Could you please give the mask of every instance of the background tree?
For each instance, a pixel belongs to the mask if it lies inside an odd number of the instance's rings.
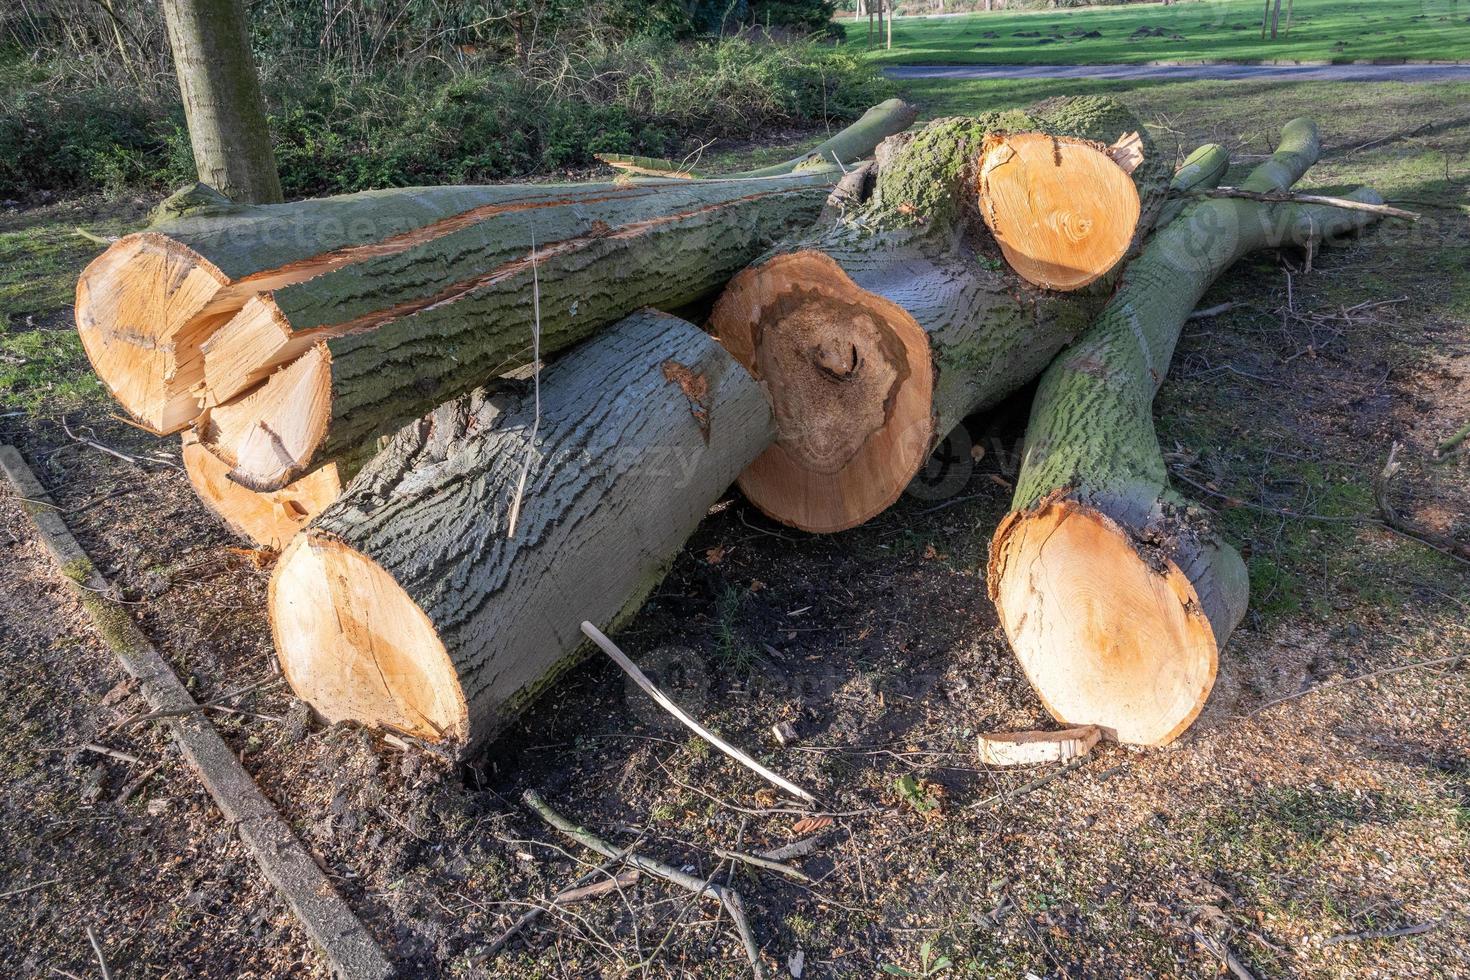
[[[281,202],[283,197],[249,38],[245,14],[238,0],[164,0],[163,7],[197,171],[201,180],[237,202],[257,204]]]

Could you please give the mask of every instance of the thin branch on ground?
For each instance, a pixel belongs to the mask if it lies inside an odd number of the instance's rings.
[[[1390,483],[1401,467],[1397,457],[1402,445],[1395,440],[1391,446],[1389,453],[1374,485],[1375,501],[1385,526],[1463,564],[1470,565],[1470,548],[1448,535],[1435,532],[1411,522],[1398,513],[1392,504],[1389,494]]]
[[[1417,222],[1421,214],[1387,205],[1366,203],[1345,198],[1294,192],[1260,192],[1231,187],[1221,187],[1184,192],[1178,196],[1242,199],[1270,203],[1295,203],[1321,205],[1346,210],[1360,211]]]
[[[1439,923],[1435,921],[1429,921],[1398,928],[1371,930],[1333,936],[1322,941],[1324,946],[1347,942],[1377,939],[1397,938],[1422,934],[1429,932],[1437,928]]]
[[[1379,677],[1392,675],[1418,669],[1452,665],[1464,660],[1470,654],[1463,654],[1414,662],[1389,668],[1380,669],[1349,677],[1314,685],[1298,692],[1275,699],[1256,708],[1244,717],[1251,718],[1277,705],[1303,697],[1309,694]]]
[[[764,980],[765,970],[739,894],[711,881],[705,881],[658,861],[615,847],[551,809],[535,790],[528,790],[521,796],[524,803],[551,826],[589,849],[629,865],[647,874],[663,879],[701,896],[707,895],[718,901],[734,922],[757,980]]]
[[[111,972],[100,942],[93,928],[89,924],[86,928],[86,935],[95,953],[103,980],[111,980]]]
[[[188,707],[156,711],[132,716],[121,721],[111,729],[115,732],[148,722],[186,716],[205,710],[220,709],[227,703],[248,694],[283,684],[283,678],[271,678],[220,696],[209,701],[197,703]]]
[[[1198,944],[1212,955],[1219,959],[1238,980],[1255,980],[1254,975],[1234,953],[1225,942],[1210,939],[1198,930],[1192,930],[1193,936]]]
[[[783,790],[799,798],[814,804],[819,802],[815,796],[764,766],[742,751],[731,745],[705,728],[659,690],[617,646],[590,622],[584,621],[581,625],[582,632],[610,657],[646,694],[683,724],[728,756]]]

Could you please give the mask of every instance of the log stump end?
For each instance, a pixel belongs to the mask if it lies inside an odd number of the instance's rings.
[[[191,390],[203,378],[198,346],[219,321],[206,313],[210,303],[229,281],[213,264],[182,244],[158,233],[144,232],[119,238],[85,268],[78,280],[75,301],[75,318],[80,340],[97,376],[132,416],[157,435],[180,431],[198,414]]]
[[[1030,682],[1053,717],[1069,725],[1097,724],[1113,739],[1129,744],[1162,745],[1171,742],[1195,720],[1213,686],[1219,657],[1214,633],[1189,579],[1169,557],[1138,543],[1123,527],[1099,511],[1062,493],[1053,493],[1030,509],[1014,512],[1001,523],[992,541],[987,585],[1001,624]]]
[[[818,251],[801,251],[776,257],[735,277],[710,316],[711,328],[726,349],[762,383],[770,399],[777,427],[777,442],[740,475],[739,484],[748,499],[771,518],[808,531],[829,532],[852,528],[877,515],[895,500],[922,466],[932,438],[933,368],[927,334],[901,306],[857,286],[834,260]]]
[[[273,636],[284,675],[294,691],[330,722],[354,720],[370,726],[390,728],[433,742],[464,739],[468,731],[468,712],[459,677],[441,639],[426,615],[386,570],[357,550],[311,530],[297,535],[280,558],[269,585],[269,607]]]

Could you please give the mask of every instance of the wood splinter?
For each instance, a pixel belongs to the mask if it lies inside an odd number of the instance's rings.
[[[983,764],[1001,766],[1034,765],[1049,763],[1067,763],[1089,754],[1101,737],[1101,731],[1095,724],[1056,731],[1030,731],[1003,733],[986,733],[978,736],[978,753]]]

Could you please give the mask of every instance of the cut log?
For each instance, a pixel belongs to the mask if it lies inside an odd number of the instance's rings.
[[[545,243],[562,236],[594,234],[599,220],[612,227],[628,221],[628,207],[658,196],[660,187],[682,182],[661,182],[392,189],[290,204],[255,207],[237,206],[203,184],[183,190],[163,203],[148,231],[121,238],[88,266],[78,281],[76,316],[81,339],[98,375],[126,409],[145,426],[158,433],[179,431],[199,414],[194,391],[204,379],[201,345],[254,295],[282,289],[365,260],[412,254],[376,267],[388,287],[409,290],[403,300],[430,295],[473,273],[475,244],[485,242],[490,248],[475,273],[528,251],[535,231]],[[875,108],[838,137],[874,144],[887,132],[909,125],[913,111],[895,100]],[[836,165],[828,175],[809,173],[815,183],[836,181]],[[373,293],[369,284],[350,294],[365,303]],[[318,312],[314,325],[336,322]],[[425,245],[455,235],[437,249]],[[489,222],[484,236],[473,229]],[[360,307],[353,316],[375,311]]]
[[[633,191],[609,184],[392,189],[281,205],[238,206],[201,183],[178,192],[161,205],[149,230],[121,238],[85,268],[78,282],[75,311],[80,338],[96,373],[124,408],[145,427],[160,434],[178,431],[197,417],[199,407],[191,392],[203,379],[202,343],[253,295],[280,288],[371,257],[396,254],[498,215],[548,207]]]
[[[975,191],[984,152],[1002,133],[1041,132],[1105,141],[1141,129],[1136,119],[1113,100],[1092,97],[1054,102],[1034,114],[1014,112],[936,121],[906,141],[881,147],[873,197],[866,205],[777,248],[775,255],[739,273],[714,307],[710,326],[726,346],[767,388],[777,419],[779,439],[738,481],[747,498],[774,519],[809,531],[830,532],[857,526],[891,505],[922,467],[933,448],[965,416],[994,403],[1037,376],[1060,348],[1084,329],[1106,299],[1102,287],[1063,294],[1034,288],[996,259]],[[1112,169],[1102,181],[1114,196],[1121,180],[1136,199],[1155,197],[1164,188],[1155,154],[1130,176],[1088,142],[1088,162],[1073,192],[1085,196],[1100,166]]]
[[[329,463],[306,474],[280,490],[265,492],[252,491],[228,479],[228,469],[211,454],[198,445],[191,431],[182,435],[184,468],[195,491],[205,506],[235,532],[260,547],[280,552],[300,529],[340,495],[342,487],[336,464]]]
[[[1140,212],[1139,194],[1128,170],[1105,148],[1085,140],[1035,133],[997,134],[982,151],[979,180],[982,217],[1011,268],[1026,281],[1046,289],[1069,291],[1091,284],[1115,268],[1132,243]]]
[[[1069,725],[1096,724],[1117,741],[1149,745],[1167,744],[1192,724],[1213,686],[1219,651],[1243,615],[1248,597],[1247,572],[1238,554],[1213,533],[1205,516],[1168,488],[1167,468],[1156,441],[1150,406],[1168,367],[1183,324],[1212,281],[1249,250],[1304,242],[1360,228],[1375,217],[1359,211],[1214,198],[1191,206],[1156,235],[1125,271],[1118,291],[1090,330],[1044,373],[1033,404],[1012,511],[994,533],[988,572],[988,590],[1010,643],[1041,700],[1055,718]],[[1316,127],[1306,119],[1287,124],[1278,151],[1251,174],[1245,186],[1256,191],[1285,191],[1320,154]],[[1355,199],[1377,199],[1370,190]]]
[[[465,753],[486,741],[573,660],[582,646],[581,621],[615,623],[636,610],[708,509],[744,466],[769,444],[774,432],[769,407],[755,381],[704,332],[673,317],[646,310],[602,333],[542,372],[539,425],[532,394],[523,388],[490,395],[478,389],[405,428],[365,467],[343,495],[290,543],[273,573],[269,602],[273,632],[284,672],[296,692],[330,720],[348,718],[458,745]],[[506,528],[528,453],[532,461],[513,538]]]
[[[628,207],[632,220],[539,246],[534,261],[524,253],[469,278],[405,300],[385,311],[358,297],[364,289],[381,299],[392,295],[391,283],[368,272],[383,263],[363,263],[291,288],[293,295],[307,297],[290,310],[310,309],[317,318],[351,317],[322,325],[281,325],[283,289],[266,316],[254,319],[254,304],[226,329],[228,337],[250,336],[238,346],[256,353],[273,347],[266,364],[285,363],[263,382],[201,415],[196,428],[202,445],[229,466],[230,478],[254,490],[271,490],[392,430],[460,393],[530,361],[538,293],[541,355],[550,356],[644,306],[675,309],[715,291],[775,238],[810,221],[821,208],[838,171],[832,173],[733,181],[670,181],[651,205],[653,217]]]

